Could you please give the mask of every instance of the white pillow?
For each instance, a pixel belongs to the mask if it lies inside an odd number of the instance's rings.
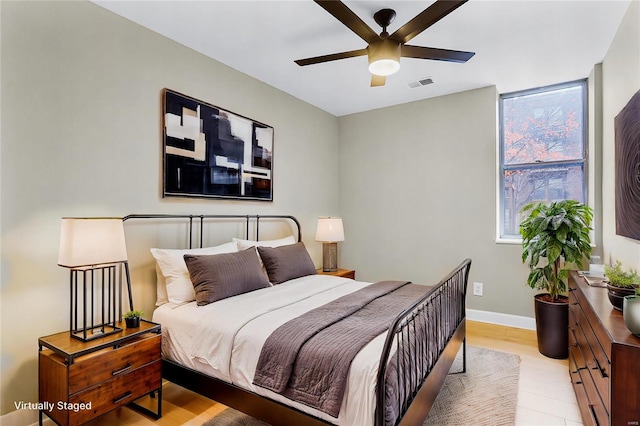
[[[251,247],[255,247],[259,246],[264,247],[277,247],[297,243],[293,236],[289,236],[281,239],[272,240],[256,241],[233,238],[232,241],[237,243],[239,252],[245,250]]]
[[[162,291],[160,288],[164,279],[165,287],[166,301],[176,305],[196,300],[194,288],[186,265],[184,259],[184,254],[204,255],[229,253],[238,252],[238,247],[237,242],[233,241],[218,246],[196,249],[166,249],[152,248],[151,252],[156,261],[157,269],[160,273],[157,283],[158,288],[157,290],[158,302],[162,300]]]
[[[158,264],[157,261],[155,266],[157,282],[156,280],[157,296],[156,306],[160,306],[163,304],[168,303],[168,299],[166,285],[166,281]],[[151,249],[154,250],[156,249]]]
[[[251,247],[269,247],[273,248],[285,245],[295,244],[297,242],[293,236],[289,236],[281,239],[259,241],[247,240],[236,238],[232,238],[232,241],[237,243],[239,252],[245,250]],[[266,277],[268,277],[268,274],[263,262],[256,248],[256,254],[260,262],[261,267]]]

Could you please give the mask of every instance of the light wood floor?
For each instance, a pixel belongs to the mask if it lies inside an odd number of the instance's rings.
[[[484,323],[467,321],[467,340],[468,344],[516,354],[521,357],[516,425],[572,426],[582,424],[581,416],[578,407],[570,379],[567,360],[557,360],[545,357],[538,352],[535,331],[500,326]]]
[[[539,354],[534,331],[513,328],[477,322],[467,321],[467,340],[468,344],[520,355],[521,361],[516,425],[540,425],[549,426],[556,425],[571,426],[581,424],[581,419],[569,377],[567,361],[550,359]],[[180,425],[199,426],[226,407],[171,383],[166,383],[163,389],[163,417],[156,422],[127,408],[118,409],[90,423],[93,426],[111,426],[115,425],[136,426],[158,425],[171,426]]]

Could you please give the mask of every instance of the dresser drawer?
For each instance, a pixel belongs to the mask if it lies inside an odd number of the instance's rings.
[[[587,368],[583,353],[585,348],[580,347],[576,337],[576,330],[570,328],[569,333],[569,351],[571,355],[569,361],[569,371],[572,372]]]
[[[125,374],[161,358],[161,335],[151,333],[126,342],[122,345],[115,348],[111,347],[78,357],[73,364],[69,366],[69,393],[73,394],[117,376]]]
[[[580,289],[571,288],[569,295],[570,307],[576,304],[580,307],[585,322],[591,325],[593,332],[602,348],[607,359],[611,359],[611,339],[610,335],[602,324],[593,308]],[[606,298],[606,289],[600,288],[593,288],[593,290],[601,290],[603,298]],[[612,310],[610,303],[606,299],[607,309]]]
[[[605,425],[609,424],[609,413],[605,406],[600,394],[592,378],[590,371],[586,369],[578,371],[589,402],[589,407],[599,425]]]
[[[586,392],[578,371],[573,369],[570,374],[572,383],[578,404],[581,414],[582,419],[585,426],[595,426],[597,425],[594,412],[591,408]]]
[[[586,367],[590,374],[591,378],[599,392],[605,408],[609,412],[610,366],[610,361],[607,357],[602,345],[596,336],[590,324],[587,320],[580,306],[581,305],[570,305],[570,336],[574,337],[577,345],[580,349],[583,360],[576,359],[578,363],[579,367]],[[581,364],[582,360],[585,364]]]
[[[143,367],[118,376],[90,388],[82,392],[70,396],[69,403],[73,406],[80,406],[74,404],[84,404],[91,403],[91,410],[69,411],[69,425],[81,424],[122,405],[127,404],[148,393],[161,387],[161,360],[156,361]]]
[[[580,305],[570,305],[570,311],[572,318],[575,322],[575,324],[581,328],[597,362],[599,363],[601,368],[605,371],[607,376],[609,368],[610,360],[604,348],[605,347],[610,347],[611,341],[607,339],[603,342],[598,338],[591,322],[588,321]],[[595,326],[598,326],[596,322]]]

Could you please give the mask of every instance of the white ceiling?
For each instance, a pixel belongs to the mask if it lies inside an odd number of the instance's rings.
[[[366,56],[301,67],[293,62],[297,59],[365,48],[365,42],[311,0],[199,1],[119,1],[93,0],[99,5],[195,50],[337,116],[493,85],[503,93],[588,77],[594,64],[601,62],[628,7],[630,0],[562,0],[550,1],[528,0],[471,0],[411,40],[408,44],[477,52],[466,64],[401,58],[401,71],[387,78],[386,86],[371,88]],[[398,15],[387,31],[391,33],[430,5],[434,1],[359,1],[344,2],[376,32],[381,32],[371,16],[378,10],[386,7],[395,9]],[[407,83],[430,77],[436,83],[411,89]]]

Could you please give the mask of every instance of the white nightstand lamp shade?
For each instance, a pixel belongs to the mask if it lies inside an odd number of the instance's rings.
[[[323,272],[333,272],[338,269],[337,262],[338,255],[337,248],[337,242],[344,241],[344,231],[342,219],[334,217],[319,217],[318,222],[316,236],[316,241],[323,242]]]
[[[121,218],[63,218],[61,225],[58,265],[70,269],[70,333],[72,337],[87,341],[119,332],[121,328],[116,325],[122,314],[123,280],[121,271],[125,271],[130,308],[133,309],[123,223]]]
[[[127,261],[127,256],[123,224],[122,219],[116,218],[62,218],[58,265],[69,268],[79,268]]]

